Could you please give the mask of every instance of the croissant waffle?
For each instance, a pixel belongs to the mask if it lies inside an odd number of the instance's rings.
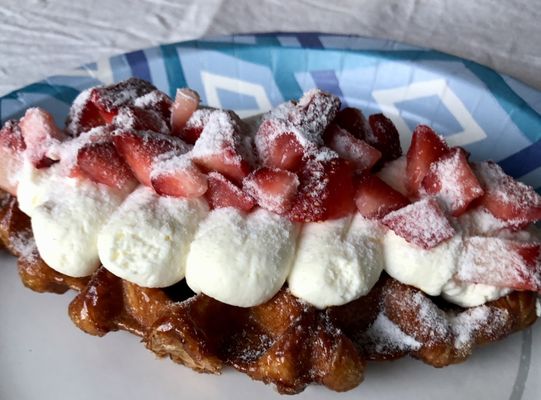
[[[123,329],[142,337],[145,346],[162,358],[166,356],[199,372],[218,373],[226,366],[231,366],[255,379],[274,384],[280,393],[295,394],[314,381],[336,391],[346,391],[361,384],[367,360],[389,360],[409,355],[437,368],[465,360],[476,346],[492,342],[531,325],[536,319],[534,293],[515,292],[484,305],[467,309],[453,308],[428,297],[418,290],[384,275],[368,295],[343,306],[317,310],[294,297],[284,288],[267,303],[252,308],[240,308],[224,304],[202,294],[194,295],[183,282],[164,290],[143,288],[116,277],[101,267],[89,278],[71,278],[52,270],[40,258],[34,245],[28,217],[19,211],[15,197],[0,194],[0,238],[6,248],[18,258],[18,268],[23,284],[34,291],[63,293],[72,288],[79,292],[69,306],[69,315],[76,325],[89,334],[101,336],[111,331]]]

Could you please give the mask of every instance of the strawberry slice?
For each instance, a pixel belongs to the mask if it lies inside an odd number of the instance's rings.
[[[425,198],[407,206],[391,212],[382,218],[382,223],[410,243],[425,249],[429,249],[450,238],[456,233],[443,211],[435,199],[431,198]]]
[[[159,90],[155,89],[141,96],[136,98],[133,102],[133,106],[142,109],[148,110],[152,110],[158,113],[161,117],[164,122],[169,123],[171,116],[171,110],[173,102],[169,96]]]
[[[528,224],[541,220],[541,196],[535,192],[533,188],[517,181],[508,175],[495,163],[491,161],[486,161],[475,165],[474,170],[485,192],[484,196],[480,198],[479,204],[484,207],[497,218],[507,222],[508,226],[512,228],[519,228]]]
[[[23,161],[23,157],[22,153],[26,148],[26,146],[17,121],[11,120],[6,122],[0,130],[0,188],[16,196],[17,184],[17,175],[22,167]]]
[[[381,157],[382,155],[380,151],[371,146],[363,140],[355,137],[347,131],[332,123],[327,129],[325,135],[325,143],[341,157],[350,161],[358,173],[372,168]]]
[[[77,154],[77,166],[79,171],[84,175],[96,182],[128,191],[130,191],[138,184],[129,167],[119,155],[113,143],[104,141],[102,142],[89,143],[80,148]]]
[[[408,189],[412,195],[418,195],[419,190],[423,179],[430,168],[431,164],[436,161],[449,150],[443,138],[437,135],[430,127],[423,125],[419,125],[413,133],[411,144],[407,154],[407,164],[406,168],[407,182]]]
[[[116,128],[124,130],[150,131],[167,134],[169,133],[169,127],[163,119],[160,113],[152,109],[146,109],[135,107],[124,106],[119,109],[117,115],[113,118],[112,122]]]
[[[195,144],[202,132],[205,126],[208,122],[210,117],[214,110],[210,109],[199,109],[195,110],[186,123],[182,130],[178,131],[172,130],[172,135],[178,136],[186,142],[190,144]]]
[[[48,152],[55,146],[66,139],[66,135],[57,127],[52,116],[44,110],[37,108],[29,108],[21,119],[19,123],[20,130],[27,148],[27,152],[31,161],[36,168],[44,168],[48,167],[56,161],[48,157]]]
[[[309,143],[301,145],[295,133],[282,130],[283,127],[279,124],[272,120],[266,120],[260,126],[256,136],[256,144],[264,165],[274,168],[282,169],[292,171],[296,171],[301,167],[304,154],[317,150],[315,146]]]
[[[201,172],[185,154],[180,156],[176,155],[168,159],[159,161],[154,163],[151,175],[151,182],[152,186],[158,194],[176,197],[194,198],[202,196],[207,190],[208,187],[207,176]]]
[[[227,207],[233,207],[246,212],[250,211],[256,204],[254,199],[221,174],[216,172],[210,172],[208,175],[208,189],[205,195],[209,204],[212,209]]]
[[[211,171],[215,171],[219,172],[228,178],[238,183],[251,172],[251,167],[247,160],[248,150],[241,135],[239,123],[235,117],[230,113],[221,110],[217,110],[212,112],[199,138],[193,147],[192,156],[193,161],[206,172]]]
[[[153,85],[146,81],[141,79],[132,77],[124,81],[112,85],[96,87],[91,90],[90,95],[90,100],[99,110],[116,115],[119,109],[123,106],[128,106],[133,105],[137,99],[150,93],[156,91],[156,89]]]
[[[528,243],[493,237],[469,237],[464,240],[464,249],[459,260],[458,270],[455,279],[465,282],[477,283],[520,290],[525,290],[541,292],[541,248],[539,243]]]
[[[296,174],[289,171],[265,167],[263,167],[251,173],[243,181],[243,187],[244,191],[253,197],[261,207],[279,214],[282,214],[289,210],[293,204],[299,184],[299,180]]]
[[[360,214],[367,218],[374,219],[380,219],[392,211],[397,210],[410,204],[409,200],[403,195],[388,185],[376,176],[368,174],[362,177],[355,195],[355,203]]]
[[[402,155],[402,150],[401,148],[399,134],[395,126],[391,120],[380,113],[380,114],[369,115],[368,122],[370,129],[366,139],[369,144],[379,150],[382,154],[382,160],[386,162],[394,160],[398,158]]]
[[[461,215],[465,212],[472,201],[482,196],[484,192],[477,178],[468,163],[466,150],[460,148],[452,148],[438,160],[433,163],[422,181],[422,186],[428,195],[436,195],[446,208],[453,216],[457,217]]]
[[[299,222],[312,222],[343,217],[353,212],[355,208],[353,197],[355,192],[353,181],[354,167],[347,161],[336,157],[333,151],[323,149],[323,152],[318,159],[314,158],[308,160],[299,172],[299,189],[292,208],[289,213],[291,220]]]
[[[333,122],[350,133],[355,137],[359,139],[366,140],[366,138],[370,136],[371,132],[366,118],[360,109],[353,108],[348,107],[341,110],[337,113],[336,117]]]
[[[151,132],[140,132],[127,131],[116,134],[113,138],[115,148],[131,169],[138,181],[148,186],[151,186],[151,177],[152,165],[159,156],[177,154],[183,154],[190,150],[188,145],[177,138],[167,135]]]
[[[171,130],[173,135],[182,137],[182,132],[188,121],[199,105],[200,98],[197,92],[187,88],[177,89],[175,100],[172,106],[171,113]]]

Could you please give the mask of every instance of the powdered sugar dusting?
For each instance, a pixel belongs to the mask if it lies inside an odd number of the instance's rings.
[[[421,343],[405,333],[383,313],[380,313],[374,322],[366,332],[364,336],[366,336],[360,340],[363,342],[367,342],[372,345],[377,353],[390,354],[394,353],[397,351],[414,351],[420,349]]]
[[[455,337],[454,344],[455,348],[459,349],[471,346],[476,342],[478,335],[489,336],[493,335],[504,327],[509,320],[510,316],[507,310],[484,305],[469,309],[457,315],[450,318],[450,323],[451,329]]]

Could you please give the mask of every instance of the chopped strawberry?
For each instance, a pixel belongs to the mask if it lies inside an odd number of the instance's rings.
[[[463,214],[474,200],[482,196],[484,192],[480,184],[472,170],[468,162],[465,150],[461,148],[453,148],[438,160],[433,163],[422,181],[422,186],[428,195],[437,195],[438,199],[444,204],[446,208],[453,216],[457,217]]]
[[[292,208],[289,213],[291,219],[298,222],[311,222],[339,218],[352,213],[355,208],[354,199],[355,188],[353,182],[354,168],[349,162],[340,158],[332,158],[332,152],[327,149],[329,157],[325,159],[309,159],[299,171],[299,189]]]
[[[210,172],[208,175],[208,191],[204,194],[212,209],[227,207],[233,207],[246,212],[250,211],[256,204],[254,199],[221,174],[216,172]]]
[[[136,178],[142,183],[151,187],[151,180],[150,176],[152,169],[152,165],[157,158],[166,154],[182,154],[189,151],[189,146],[177,138],[167,135],[157,133],[125,131],[117,134],[113,137],[114,145],[120,155],[130,167]]]
[[[133,102],[133,106],[143,109],[148,110],[152,110],[156,112],[161,116],[163,121],[164,121],[168,124],[171,118],[171,110],[173,102],[172,102],[171,98],[161,91],[156,89],[149,92],[141,96],[136,98]]]
[[[365,140],[370,134],[370,127],[368,124],[367,120],[361,110],[354,108],[348,108],[343,109],[338,112],[334,121],[333,122],[350,133],[355,137],[359,139]]]
[[[355,196],[355,203],[360,214],[367,218],[374,219],[378,219],[382,218],[390,212],[397,210],[410,204],[409,200],[403,195],[388,185],[376,176],[368,174],[362,177]]]
[[[486,161],[475,165],[474,170],[485,192],[484,196],[479,199],[479,204],[484,207],[497,218],[507,222],[508,226],[514,228],[519,228],[527,224],[541,220],[541,196],[534,191],[534,189],[522,183],[517,181],[508,175],[495,163],[490,161]]]
[[[455,235],[455,231],[436,200],[432,198],[425,198],[407,206],[391,212],[382,218],[382,223],[410,243],[425,249],[433,248],[443,241],[448,239]]]
[[[423,125],[419,125],[413,133],[411,144],[407,154],[407,164],[406,168],[407,178],[407,185],[408,189],[412,195],[417,195],[424,177],[430,168],[431,164],[438,159],[449,150],[444,140],[433,131],[430,127]]]
[[[308,148],[313,148],[315,151],[315,146],[309,145],[302,146],[294,133],[285,131],[280,131],[279,125],[271,120],[266,120],[260,126],[256,138],[256,142],[258,145],[258,149],[264,165],[274,168],[282,169],[292,171],[298,170],[302,164],[303,157]]]
[[[0,130],[0,188],[14,195],[16,194],[17,182],[17,175],[22,166],[23,160],[22,153],[26,148],[26,146],[17,121],[7,121]]]
[[[541,249],[539,243],[528,243],[494,237],[469,237],[464,240],[464,249],[459,260],[458,271],[455,278],[463,282],[477,283],[520,290],[525,290],[541,292]]]
[[[205,126],[208,122],[210,117],[214,110],[210,109],[199,109],[195,110],[186,123],[182,130],[178,131],[172,130],[172,135],[178,136],[186,142],[191,144],[195,144],[202,132]]]
[[[380,113],[380,114],[369,115],[368,121],[370,128],[370,134],[367,135],[366,141],[372,146],[379,150],[382,154],[382,160],[386,162],[394,160],[398,158],[402,155],[402,150],[401,148],[399,134],[395,126],[391,120]]]
[[[151,175],[151,180],[152,186],[158,194],[176,197],[194,198],[202,196],[207,190],[208,187],[207,176],[200,171],[186,155],[174,155],[173,157],[154,163]]]
[[[175,101],[172,106],[171,115],[171,126],[172,134],[182,137],[182,132],[188,121],[199,105],[200,98],[197,92],[187,88],[177,89]]]
[[[36,168],[46,168],[56,161],[48,158],[48,153],[52,146],[56,146],[62,141],[66,139],[66,135],[57,127],[52,116],[44,110],[37,108],[29,108],[21,119],[19,123],[20,130],[25,142],[30,159]]]
[[[155,91],[157,89],[151,84],[144,80],[136,78],[130,78],[126,80],[112,85],[96,87],[91,90],[90,97],[91,102],[97,106],[100,111],[116,114],[120,107],[133,105],[137,99],[150,93]]]
[[[349,132],[335,124],[330,124],[327,129],[325,135],[326,144],[332,149],[341,157],[350,161],[354,166],[357,172],[361,172],[368,169],[371,169],[381,157],[381,152],[368,144],[364,140],[356,138]]]
[[[138,184],[129,167],[118,154],[112,142],[101,142],[89,143],[80,148],[77,154],[77,166],[80,171],[89,178],[99,183],[129,191]]]
[[[299,184],[299,180],[296,174],[285,170],[263,167],[251,173],[243,181],[243,187],[244,191],[253,197],[261,207],[279,214],[282,214],[289,210],[293,204]]]
[[[118,129],[142,131],[150,131],[167,134],[169,133],[169,128],[159,112],[151,109],[146,109],[135,107],[124,106],[119,109],[117,114],[112,121],[112,122]]]
[[[92,102],[91,97],[92,91],[95,89],[91,88],[81,92],[74,101],[70,109],[66,123],[66,131],[72,136],[78,136],[82,133],[90,130],[93,128],[111,123],[116,113],[101,110]]]
[[[248,150],[246,144],[243,142],[238,121],[228,112],[216,110],[209,117],[209,119],[199,138],[193,147],[192,156],[193,161],[198,165],[206,172],[211,171],[215,171],[219,172],[228,178],[238,183],[242,182],[242,179],[250,173],[251,167],[248,161]]]
[[[335,117],[340,107],[340,102],[339,98],[329,93],[316,89],[312,89],[304,94],[296,105],[294,114],[289,116],[295,124],[302,128],[309,140],[314,141],[314,138],[321,138],[325,130]]]

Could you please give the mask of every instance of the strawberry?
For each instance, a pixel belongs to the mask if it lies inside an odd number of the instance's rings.
[[[348,108],[341,109],[337,114],[333,122],[350,133],[355,137],[362,140],[366,140],[367,137],[370,136],[370,128],[366,119],[364,115],[361,110],[354,108]]]
[[[299,171],[299,179],[300,183],[297,195],[289,214],[291,220],[299,222],[310,222],[338,218],[350,214],[355,208],[353,198],[355,191],[353,180],[354,170],[352,165],[347,161],[333,156],[333,152],[327,149],[328,157],[310,158]]]
[[[170,97],[164,93],[159,90],[155,89],[141,96],[136,98],[133,102],[133,106],[141,109],[150,110],[154,111],[159,114],[164,122],[168,124],[171,118],[171,110],[173,103]]]
[[[340,102],[339,98],[329,93],[316,89],[312,89],[304,94],[296,105],[294,114],[289,116],[296,125],[302,128],[309,140],[314,141],[312,138],[321,138],[325,130],[335,117],[340,107]]]
[[[261,207],[279,214],[283,214],[291,208],[296,195],[299,184],[299,180],[296,174],[285,170],[263,167],[251,173],[243,181],[243,187],[244,191],[253,197]]]
[[[367,218],[374,219],[381,219],[390,212],[397,210],[410,204],[409,200],[399,192],[395,190],[376,176],[368,174],[362,177],[355,195],[355,203],[360,214]]]
[[[459,260],[457,273],[455,278],[461,281],[473,283],[478,283],[521,290],[525,290],[541,292],[541,248],[539,243],[529,243],[494,237],[469,237],[464,240],[464,249]]]
[[[370,129],[370,134],[367,135],[366,141],[372,146],[379,150],[382,154],[382,160],[386,162],[394,160],[398,158],[402,155],[402,150],[401,148],[399,134],[395,126],[391,120],[380,113],[380,114],[369,115],[368,122]]]
[[[302,164],[304,154],[309,151],[308,149],[315,151],[316,147],[309,144],[301,145],[295,134],[287,131],[280,131],[277,124],[271,120],[266,120],[260,126],[256,138],[256,144],[258,144],[258,149],[264,165],[274,168],[282,169],[292,171],[298,170]]]
[[[171,126],[172,134],[182,137],[181,134],[188,121],[199,105],[200,98],[197,92],[187,88],[178,89],[176,93],[176,97],[171,110]]]
[[[255,200],[250,196],[244,192],[232,182],[221,174],[216,172],[210,172],[208,175],[208,189],[205,195],[209,204],[212,209],[226,207],[233,207],[246,212],[250,211],[255,205]]]
[[[505,173],[496,163],[490,161],[486,161],[475,165],[474,170],[484,190],[485,194],[480,198],[478,203],[485,208],[498,219],[505,221],[512,228],[518,228],[537,221],[541,219],[541,196],[534,191],[534,189],[522,183],[517,181]]]
[[[350,161],[358,173],[372,168],[381,157],[381,152],[368,144],[364,140],[356,138],[352,134],[335,124],[330,124],[327,129],[325,135],[325,143],[341,157]]]
[[[242,179],[250,173],[251,167],[247,160],[248,151],[241,135],[239,123],[230,113],[217,110],[212,113],[199,138],[193,147],[192,156],[193,161],[206,172],[211,171],[215,171],[219,172],[228,178],[238,183],[242,182]]]
[[[52,116],[44,110],[37,108],[29,108],[21,119],[19,123],[20,130],[25,142],[30,159],[36,168],[44,168],[48,167],[56,161],[48,157],[48,153],[52,147],[57,145],[66,139],[66,135],[57,127]]]
[[[116,128],[125,130],[148,131],[167,134],[169,133],[169,128],[159,112],[151,109],[146,109],[135,107],[124,106],[119,109],[117,114],[112,121]]]
[[[137,99],[150,93],[155,91],[157,89],[151,84],[144,80],[136,78],[130,78],[126,80],[112,85],[96,87],[91,90],[90,95],[90,100],[100,111],[104,111],[108,113],[116,114],[120,107],[133,105]]]
[[[433,162],[428,172],[425,176],[422,182],[422,186],[427,194],[437,196],[451,214],[456,217],[462,215],[473,201],[483,195],[484,192],[477,178],[473,172],[467,160],[467,154],[465,150],[461,148],[452,148],[438,160]]]
[[[17,184],[16,176],[22,167],[23,161],[22,153],[26,148],[26,146],[17,121],[10,120],[6,122],[0,130],[0,188],[14,195],[16,194]]]
[[[142,183],[151,187],[151,180],[150,176],[152,169],[152,165],[159,156],[185,153],[189,150],[189,146],[177,138],[167,135],[150,132],[141,132],[125,131],[117,134],[112,138],[116,149],[120,155],[130,167],[136,178]]]
[[[151,185],[158,194],[179,197],[193,198],[202,196],[206,192],[208,187],[207,176],[200,171],[186,155],[176,155],[171,158],[154,163],[151,175]]]
[[[82,174],[95,181],[113,187],[130,191],[138,184],[129,167],[119,155],[116,150],[112,142],[103,141],[101,142],[89,143],[80,148],[77,154],[77,165],[78,169]]]
[[[424,177],[430,168],[431,164],[438,159],[449,150],[444,140],[433,131],[430,127],[423,125],[419,125],[413,133],[411,144],[407,154],[407,164],[406,169],[408,191],[413,195],[417,195]]]
[[[94,88],[81,92],[74,101],[70,109],[66,123],[66,131],[72,136],[78,136],[82,133],[90,130],[93,128],[111,123],[116,114],[116,113],[101,110],[92,102],[91,97]]]
[[[448,239],[455,235],[455,231],[436,200],[431,198],[425,198],[407,206],[391,212],[382,218],[382,223],[410,243],[425,249],[433,248],[443,241]]]
[[[171,134],[179,137],[189,144],[194,144],[200,136],[205,126],[208,122],[211,114],[213,113],[213,109],[199,109],[194,111],[182,129],[178,132],[173,129]]]

